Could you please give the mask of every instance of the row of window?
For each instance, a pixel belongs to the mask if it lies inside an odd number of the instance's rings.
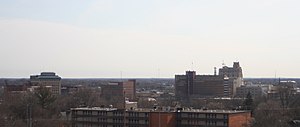
[[[133,123],[138,124],[140,121],[141,120],[135,119],[128,119],[128,123]],[[148,124],[149,121],[148,120],[144,120],[145,124]],[[142,119],[142,121],[143,121],[143,120]]]
[[[136,112],[129,112],[128,115],[134,117],[140,117],[138,116],[142,113]],[[148,113],[144,113],[144,116],[147,117],[148,117]]]
[[[193,125],[211,125],[216,126],[218,123],[218,125],[222,125],[223,123],[223,126],[228,126],[228,122],[227,121],[223,121],[222,123],[222,121],[218,121],[217,123],[217,121],[209,120],[205,121],[195,120],[188,120],[184,122],[185,121],[180,120],[179,119],[178,124]]]
[[[113,123],[123,123],[123,119],[113,119]]]
[[[226,114],[221,115],[223,114],[204,114],[194,113],[190,113],[189,115],[188,113],[188,118],[217,118],[217,115],[219,119],[220,118],[227,119],[228,117],[228,115]],[[180,117],[182,117],[182,114],[179,114]]]

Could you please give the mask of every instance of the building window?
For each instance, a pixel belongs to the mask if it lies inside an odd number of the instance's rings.
[[[227,126],[228,122],[227,124],[227,121],[224,121],[223,124],[225,126]]]
[[[224,119],[228,119],[228,115],[226,114],[224,114],[223,117]]]

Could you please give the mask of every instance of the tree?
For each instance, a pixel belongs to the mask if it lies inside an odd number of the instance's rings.
[[[288,112],[281,110],[280,105],[281,104],[277,101],[273,101],[269,100],[269,101],[261,103],[258,105],[254,112],[254,116],[255,120],[253,124],[253,127],[288,127],[288,121],[291,119],[286,115],[284,115]]]
[[[292,87],[287,85],[282,85],[284,86],[280,86],[279,89],[279,96],[281,103],[282,108],[284,109],[288,108],[290,101],[291,98],[293,93],[292,92],[293,87],[292,89]]]
[[[253,99],[251,94],[249,91],[244,102],[245,111],[246,110],[252,110],[253,103]]]
[[[35,93],[35,95],[37,98],[37,104],[38,104],[44,109],[48,108],[50,104],[51,105],[56,99],[56,97],[52,94],[50,90],[45,87],[39,87]]]

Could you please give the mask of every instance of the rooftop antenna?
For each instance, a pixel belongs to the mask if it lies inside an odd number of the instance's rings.
[[[192,60],[192,71],[194,71],[194,65]]]
[[[215,77],[217,72],[216,71],[216,69],[218,68],[214,67],[214,73]]]
[[[274,81],[276,84],[277,76],[277,71],[275,69],[275,81]]]
[[[223,59],[222,64],[223,67],[226,66],[224,61]]]
[[[160,69],[159,67],[157,71],[158,71],[157,75],[158,73],[157,77],[158,76],[157,78],[160,78]]]
[[[120,73],[121,80],[123,80],[123,76],[122,78],[123,72],[121,70]]]

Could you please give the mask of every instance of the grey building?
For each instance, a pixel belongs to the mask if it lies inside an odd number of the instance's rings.
[[[236,96],[239,97],[245,98],[246,97],[249,92],[253,98],[255,98],[265,96],[267,95],[267,90],[264,89],[264,86],[256,85],[246,85],[244,86],[238,87],[237,89]]]
[[[31,75],[30,78],[30,82],[32,86],[36,86],[45,87],[49,88],[52,93],[52,94],[56,95],[60,95],[61,93],[61,77],[60,77],[53,72],[43,72],[39,75]]]

